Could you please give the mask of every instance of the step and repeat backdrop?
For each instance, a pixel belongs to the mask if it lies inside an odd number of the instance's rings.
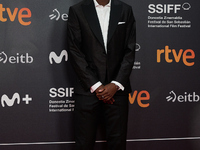
[[[73,96],[74,92],[74,88],[73,83],[76,76],[73,71],[69,62],[68,52],[66,38],[66,28],[69,7],[81,0],[1,0],[0,3],[0,150],[34,150],[38,149],[49,150],[70,150],[74,149],[74,135],[73,114],[75,105]],[[137,22],[137,42],[135,63],[130,77],[133,91],[129,96],[130,105],[127,142],[127,150],[175,150],[179,149],[184,150],[200,150],[200,66],[200,21],[199,17],[200,11],[200,1],[192,0],[122,0],[131,5]],[[100,128],[97,135],[95,150],[106,149],[105,137],[102,129]]]

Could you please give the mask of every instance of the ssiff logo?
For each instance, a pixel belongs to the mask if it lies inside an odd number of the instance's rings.
[[[140,51],[141,47],[140,44],[136,43],[136,47],[135,50],[136,52]]]
[[[132,69],[139,69],[137,70],[141,69],[141,62],[140,61],[136,61],[135,60],[134,65]],[[136,45],[135,52],[139,52],[141,49],[141,48],[140,44],[136,43]]]
[[[152,14],[156,13],[160,14],[165,13],[163,14],[176,13],[174,14],[178,13],[179,10],[180,12],[181,8],[184,10],[188,10],[192,7],[191,6],[187,1],[186,3],[180,4],[149,4],[148,8],[149,8],[148,12]]]
[[[64,57],[65,57],[65,61],[68,61],[68,54],[66,50],[63,50],[59,56],[57,55],[56,54],[56,53],[52,51],[49,55],[49,58],[50,64],[53,64],[53,59],[55,63],[60,64],[63,58]]]
[[[20,24],[24,26],[27,26],[31,24],[31,21],[27,21],[27,20],[25,21],[24,19],[30,19],[32,14],[31,13],[30,9],[26,8],[20,8],[22,9],[15,8],[13,11],[13,13],[10,8],[4,8],[2,4],[0,4],[0,21],[3,22],[7,22],[8,20],[8,18],[9,18],[11,22],[14,22],[16,18],[17,17]],[[5,18],[3,17],[7,15],[9,17],[7,18]],[[8,13],[5,15],[3,14]]]
[[[63,14],[60,13],[56,7],[53,11],[53,14],[49,15],[50,20],[54,20],[58,21],[60,18],[64,21],[67,21],[68,19],[68,14],[65,13]]]
[[[169,93],[170,95],[166,97],[167,102],[177,102],[181,103],[188,102],[199,102],[200,98],[200,96],[195,93],[197,92],[193,92],[192,94],[185,92],[185,93],[181,95],[177,95],[173,90],[170,92]]]
[[[72,87],[68,88],[64,88],[60,87],[62,88],[51,88],[49,91],[49,95],[51,98],[55,98],[60,97],[58,98],[68,97],[72,97],[74,93],[74,88]]]
[[[2,107],[5,107],[6,105],[10,107],[14,105],[15,101],[16,101],[17,104],[20,104],[20,99],[21,101],[19,93],[14,93],[12,97],[13,98],[9,98],[6,94],[2,95],[1,99],[1,103]],[[25,97],[22,98],[22,101],[26,103],[24,104],[29,104],[32,99],[27,93],[25,96]]]

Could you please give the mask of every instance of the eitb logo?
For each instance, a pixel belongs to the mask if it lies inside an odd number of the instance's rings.
[[[0,52],[0,63],[6,64],[4,63],[17,64],[21,64],[19,63],[24,64],[28,64],[33,63],[33,57],[31,56],[27,53],[23,54],[17,53],[13,55],[9,55],[11,56],[7,55],[4,51]]]
[[[67,21],[68,19],[68,14],[67,13],[61,14],[56,7],[53,11],[54,12],[50,15],[49,16],[50,20],[56,20],[57,21],[61,19],[64,21]]]
[[[200,101],[200,97],[197,93],[196,95],[196,92],[188,93],[190,92],[185,92],[182,94],[176,94],[173,90],[169,92],[169,96],[166,97],[167,102],[171,102],[175,103],[173,102],[185,103],[187,102],[192,103],[196,102],[196,103]]]

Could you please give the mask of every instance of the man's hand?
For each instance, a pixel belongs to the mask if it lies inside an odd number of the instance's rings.
[[[113,104],[115,100],[114,99],[113,97],[117,90],[116,85],[112,83],[109,84],[105,86],[101,85],[101,86],[97,88],[95,92],[96,92],[96,96],[97,96],[99,100],[101,100],[105,103],[109,104]],[[105,93],[105,97],[104,95]]]
[[[104,90],[104,86],[102,85],[100,86],[95,90],[96,96],[97,96],[99,100],[103,100],[101,95],[100,92],[101,94]]]
[[[105,100],[104,98],[103,102],[109,104],[113,104],[115,102],[114,98],[109,99],[111,100]]]
[[[107,100],[105,101],[111,100],[117,91],[119,89],[117,89],[115,84],[114,83],[110,83],[104,86],[104,89],[103,89],[99,87],[100,88],[99,93],[97,90],[96,94],[100,101],[101,100]]]
[[[98,94],[99,94],[103,92],[104,90],[104,85],[99,86],[95,91],[97,95]]]

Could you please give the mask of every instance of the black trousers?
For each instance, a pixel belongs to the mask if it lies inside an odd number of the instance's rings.
[[[114,104],[106,104],[99,100],[98,99],[95,95],[91,96],[81,95],[75,94],[75,132],[76,150],[93,150],[94,145],[96,137],[96,133],[99,121],[100,119],[101,121],[104,116],[103,120],[105,121],[106,130],[107,150],[126,150],[126,137],[127,132],[128,110],[128,95],[126,96],[116,96],[114,97],[115,101]]]

